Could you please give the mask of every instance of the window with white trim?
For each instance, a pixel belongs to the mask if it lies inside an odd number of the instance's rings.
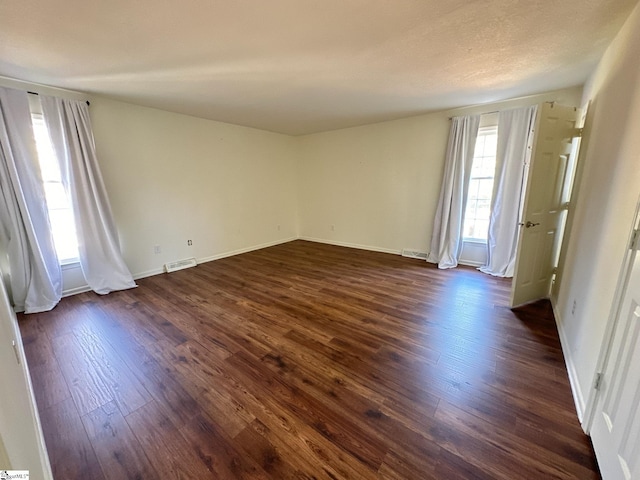
[[[39,113],[32,113],[32,122],[41,173],[44,186],[45,195],[52,231],[56,251],[61,264],[66,264],[78,261],[78,246],[76,234],[74,217],[69,196],[62,182],[60,170],[43,116]]]
[[[466,208],[464,217],[463,238],[466,241],[486,243],[487,239],[495,172],[497,144],[497,126],[481,127],[478,132],[475,148],[469,184]]]

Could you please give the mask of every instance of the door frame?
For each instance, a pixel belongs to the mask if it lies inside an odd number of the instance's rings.
[[[549,297],[552,303],[556,303],[558,298],[559,289],[562,283],[563,270],[568,250],[575,214],[575,208],[580,190],[587,148],[587,134],[590,123],[589,111],[590,113],[591,99],[587,103],[581,106],[581,116],[577,127],[582,130],[577,148],[575,162],[576,162],[569,199],[562,240],[558,257],[558,261],[557,270],[552,279]]]
[[[633,264],[636,256],[639,252],[638,247],[632,248],[632,242],[636,231],[640,230],[640,196],[637,202],[631,227],[627,237],[627,241],[624,256],[620,269],[607,323],[603,337],[589,394],[585,407],[584,417],[581,425],[585,433],[589,434],[602,396],[603,391],[596,388],[599,375],[605,372],[611,357],[613,340],[617,329],[621,312],[622,302],[625,296]]]
[[[564,207],[566,211],[562,225],[558,232],[559,238],[556,253],[556,265],[550,279],[545,298],[553,300],[554,289],[558,282],[558,269],[563,263],[572,224],[575,201],[578,193],[585,150],[582,140],[583,133],[586,123],[587,114],[589,110],[590,102],[582,106],[563,105],[556,101],[540,102],[536,117],[534,129],[535,135],[531,145],[530,161],[523,166],[523,186],[520,198],[520,214],[518,219],[517,232],[516,263],[514,274],[511,280],[511,288],[509,304],[512,309],[531,302],[514,304],[515,284],[521,252],[527,201],[531,188],[530,177],[535,158],[538,139],[540,132],[541,116],[544,104],[550,104],[552,109],[555,105],[562,107],[573,108],[578,114],[575,124],[575,134],[571,137],[572,149],[569,160],[573,163],[572,172],[569,178],[565,178],[565,182],[568,182],[570,192]]]

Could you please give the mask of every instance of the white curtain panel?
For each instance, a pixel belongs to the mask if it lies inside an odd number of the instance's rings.
[[[62,281],[61,270],[54,246],[40,171],[38,163],[27,92],[0,87],[0,247],[8,255],[10,295],[16,310],[34,313],[51,310],[60,300],[62,291]]]
[[[452,118],[445,163],[445,170],[437,209],[434,224],[430,252],[426,261],[433,263],[437,263],[439,268],[443,269],[456,267],[462,248],[462,233],[470,176],[480,119],[479,115]]]
[[[62,180],[70,194],[78,238],[80,263],[85,278],[91,289],[100,294],[131,288],[136,286],[131,274],[122,257],[112,213],[97,161],[87,102],[76,101],[41,95],[43,115],[60,165]]]
[[[482,272],[501,277],[513,277],[515,268],[519,220],[524,186],[524,166],[530,157],[537,111],[537,106],[501,111],[498,115],[498,140],[496,160],[496,171],[492,201],[487,247],[488,251],[487,264],[479,268]]]

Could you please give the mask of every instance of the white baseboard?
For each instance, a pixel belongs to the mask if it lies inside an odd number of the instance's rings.
[[[290,242],[298,239],[327,244],[372,251],[401,255],[401,251],[396,250],[349,243],[308,237],[300,237],[295,236],[284,239],[274,241],[234,250],[196,259],[198,264],[204,263],[241,254]],[[132,274],[133,278],[136,280],[165,273],[163,267],[156,268]],[[63,297],[74,295],[92,290],[87,284],[69,289],[63,291]]]
[[[484,262],[478,262],[470,260],[459,260],[458,263],[459,265],[463,265],[472,267],[476,267],[476,268],[480,267],[484,265]]]
[[[92,289],[87,285],[83,285],[81,286],[65,290],[63,290],[62,295],[63,298],[66,297],[90,291]]]
[[[237,255],[278,245],[290,242],[299,238],[297,237],[291,237],[286,239],[282,239],[253,246],[235,250],[222,253],[207,257],[197,258],[198,264],[203,263]]]
[[[220,253],[211,256],[195,258],[198,264],[206,263],[212,261],[241,254],[290,242],[297,239],[297,237],[289,237],[291,238],[282,239],[257,245]],[[133,279],[140,279],[160,274],[165,273],[163,266],[158,268],[133,274]]]
[[[403,254],[401,250],[389,249],[380,247],[376,247],[365,245],[355,244],[347,242],[336,241],[332,240],[322,239],[311,237],[304,237],[299,237],[299,239],[302,240],[332,245],[376,252],[394,254],[399,255]]]
[[[556,323],[567,371],[578,418],[581,424],[583,423],[584,416],[586,409],[586,404],[580,387],[580,383],[577,375],[577,371],[570,352],[568,339],[567,339],[562,320],[555,301],[551,298],[551,303]]]
[[[283,239],[258,245],[221,253],[212,256],[197,258],[197,264],[204,263],[211,261],[257,250],[289,242],[297,239],[297,237],[290,237],[292,238]],[[164,268],[162,267],[132,274],[134,280],[137,280],[164,273]],[[83,293],[91,290],[88,285],[84,285],[66,290],[64,290],[62,296],[65,297]]]
[[[156,275],[164,273],[164,269],[165,268],[161,267],[159,268],[153,269],[142,272],[137,273],[132,275],[134,279],[135,280],[136,280]]]

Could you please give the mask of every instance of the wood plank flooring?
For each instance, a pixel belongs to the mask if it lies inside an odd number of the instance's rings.
[[[359,479],[599,479],[591,444],[579,427],[551,308],[545,301],[514,312],[507,308],[510,283],[467,268],[443,271],[416,259],[297,241],[209,263],[188,270],[142,279],[136,289],[103,296],[88,293],[66,298],[51,312],[20,317],[20,326],[55,479]]]

